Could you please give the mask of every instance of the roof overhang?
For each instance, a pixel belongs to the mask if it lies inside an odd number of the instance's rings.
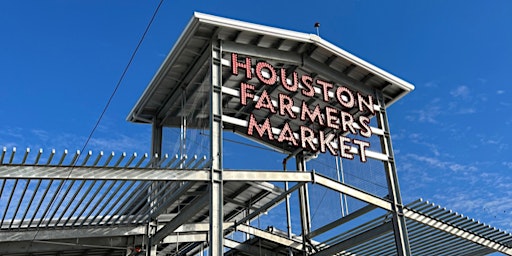
[[[314,73],[331,80],[338,82],[348,83],[381,91],[387,107],[392,104],[414,89],[413,85],[351,54],[316,35],[255,24],[196,12],[161,66],[127,117],[128,122],[152,123],[156,120],[163,120],[162,125],[167,126],[178,126],[171,116],[184,115],[176,109],[181,107],[195,112],[200,118],[208,115],[202,106],[198,108],[198,102],[203,101],[208,97],[209,88],[206,84],[209,68],[212,40],[222,40],[225,46],[223,50],[236,49],[244,49],[246,55],[267,60],[272,64],[288,68],[292,65],[298,66],[306,73]],[[179,99],[181,95],[186,95],[187,99],[185,105]],[[318,69],[325,70],[324,74],[320,73]],[[226,80],[228,85],[233,77]],[[301,63],[289,63],[297,60]]]

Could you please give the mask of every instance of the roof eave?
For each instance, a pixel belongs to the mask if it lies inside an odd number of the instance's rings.
[[[170,67],[174,62],[186,45],[186,43],[193,34],[199,24],[199,20],[195,13],[178,39],[168,54],[166,58],[142,94],[126,118],[126,120],[130,122],[134,122],[151,123],[151,120],[147,120],[139,116],[140,112],[150,99],[154,93],[158,86]]]

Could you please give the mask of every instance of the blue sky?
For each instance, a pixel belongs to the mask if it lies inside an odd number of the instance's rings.
[[[403,198],[405,203],[421,197],[499,228],[512,231],[512,113],[512,85],[510,78],[512,63],[512,2],[505,1],[284,1],[262,4],[246,1],[165,1],[126,76],[88,147],[92,151],[148,152],[151,127],[126,123],[125,118],[195,11],[314,34],[313,23],[321,22],[320,37],[415,85],[416,90],[388,109]],[[154,1],[4,1],[0,2],[0,117],[0,147],[57,149],[57,151],[81,149],[138,42],[158,2]],[[268,165],[276,169],[280,168],[280,160]]]

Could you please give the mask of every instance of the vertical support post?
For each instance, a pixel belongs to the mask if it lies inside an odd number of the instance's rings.
[[[303,252],[304,256],[308,254],[306,243],[308,238],[307,237],[311,230],[310,217],[309,197],[308,192],[307,184],[305,184],[299,188],[299,203],[301,222],[302,234]],[[306,172],[306,162],[303,153],[296,154],[296,164],[298,172]]]
[[[223,220],[223,180],[222,173],[223,171],[222,150],[222,93],[221,89],[222,83],[222,66],[221,62],[222,54],[222,41],[218,41],[212,40],[211,65],[210,120],[211,148],[211,157],[210,186],[210,207],[209,246],[209,256],[219,256],[223,255],[223,232],[222,228]]]
[[[152,167],[158,167],[159,159],[155,156],[161,157],[162,147],[162,136],[163,128],[159,119],[154,118],[152,125],[151,150],[151,159]],[[157,192],[158,186],[158,182],[153,182],[151,186],[148,189],[148,203],[151,210],[148,214],[147,233],[148,238],[147,242],[146,255],[148,256],[152,256],[156,255],[157,251],[156,245],[153,245],[153,242],[151,236],[154,235],[154,230],[152,226],[153,221],[150,217],[154,206],[154,197]]]
[[[291,223],[290,204],[290,197],[289,193],[286,197],[285,202],[286,213],[287,223],[287,234],[289,239],[292,239],[292,227]],[[283,159],[283,171],[287,171],[287,163],[288,157]],[[288,181],[285,181],[284,184],[285,191],[288,192],[289,188],[289,184]],[[291,247],[288,247],[288,254],[289,256],[293,256],[293,252]]]
[[[155,158],[156,154],[159,157],[161,157],[162,147],[162,138],[163,128],[160,122],[161,121],[157,119],[156,118],[152,124],[152,128],[151,147],[151,158],[153,162],[153,167],[157,167],[156,164],[158,163],[158,159]]]
[[[155,245],[153,245],[152,236],[155,232],[155,229],[150,220],[150,222],[147,223],[146,228],[146,236],[148,237],[147,241],[146,256],[156,256],[157,254],[157,246]]]
[[[403,212],[404,205],[403,207],[398,181],[396,165],[394,159],[394,155],[392,147],[390,131],[384,98],[382,92],[379,91],[376,96],[380,109],[377,113],[378,126],[384,131],[384,136],[381,137],[381,142],[382,152],[388,156],[388,160],[384,162],[385,171],[387,180],[389,197],[392,202],[392,220],[394,232],[395,242],[397,249],[397,256],[409,256],[411,253],[405,219]]]

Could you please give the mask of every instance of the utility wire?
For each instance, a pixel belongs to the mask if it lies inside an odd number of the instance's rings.
[[[82,148],[81,152],[83,152],[87,146],[99,125],[104,115],[109,107],[111,102],[113,98],[117,92],[123,80],[136,55],[146,36],[164,0],[160,0],[160,1],[153,14],[149,22],[134,51],[133,52],[118,81],[104,108],[99,117]],[[78,158],[77,160],[76,162],[78,162]]]
[[[80,152],[84,152],[87,146],[99,125],[104,115],[109,107],[123,80],[136,55],[146,36],[164,0],[160,0],[147,26],[131,56],[120,77],[116,85],[107,102],[94,126],[89,135]],[[62,181],[61,185],[69,179],[80,158],[82,154],[80,154],[70,169],[68,174],[66,178]],[[40,226],[38,225],[35,233],[31,241],[30,246],[27,247],[27,252],[29,251],[32,245],[40,231]],[[48,210],[52,208],[56,200],[53,200],[48,206]],[[57,192],[57,198],[63,190],[60,186]],[[41,219],[42,220],[48,216],[42,216]]]

